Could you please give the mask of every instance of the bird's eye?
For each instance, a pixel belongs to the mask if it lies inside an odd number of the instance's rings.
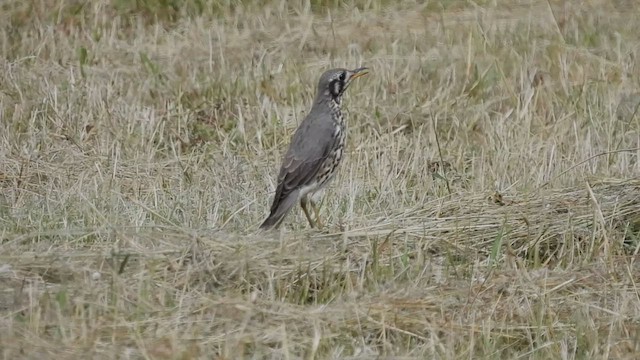
[[[344,82],[346,77],[346,73],[345,72],[341,72],[340,77],[339,75],[339,80],[342,82]]]

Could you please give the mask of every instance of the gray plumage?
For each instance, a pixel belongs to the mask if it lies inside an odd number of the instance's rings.
[[[278,177],[278,184],[269,215],[259,228],[264,229],[277,228],[294,205],[299,201],[311,227],[322,226],[319,215],[318,209],[313,198],[335,175],[338,166],[342,160],[346,139],[346,124],[340,108],[342,97],[352,80],[367,73],[367,68],[359,68],[354,70],[338,69],[332,69],[323,73],[319,80],[316,93],[311,110],[295,131],[288,149],[284,156]],[[315,225],[309,213],[308,204],[314,210],[316,218]]]

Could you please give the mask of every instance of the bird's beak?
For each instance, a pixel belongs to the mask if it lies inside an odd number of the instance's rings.
[[[362,67],[351,71],[352,73],[351,78],[350,76],[349,81],[351,81],[357,78],[365,75],[369,73],[369,69],[365,67]]]

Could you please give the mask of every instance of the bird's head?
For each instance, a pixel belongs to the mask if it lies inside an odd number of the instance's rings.
[[[361,76],[368,74],[368,68],[363,67],[352,70],[349,70],[341,68],[333,69],[325,71],[321,76],[318,85],[318,95],[325,97],[329,97],[339,103],[342,96],[353,80]]]

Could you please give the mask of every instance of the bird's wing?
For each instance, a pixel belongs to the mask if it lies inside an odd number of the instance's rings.
[[[321,168],[333,145],[334,139],[330,129],[315,129],[315,134],[298,134],[302,136],[295,136],[289,149],[283,160],[278,179],[278,185],[271,210],[272,212],[278,208],[279,204],[293,192],[298,190],[306,185],[310,185]]]

